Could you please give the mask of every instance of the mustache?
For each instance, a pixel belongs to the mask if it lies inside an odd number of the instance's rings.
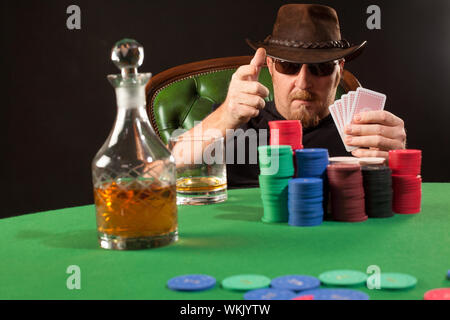
[[[312,101],[317,100],[317,96],[313,93],[305,90],[298,90],[300,91],[296,91],[289,94],[289,97],[290,101],[297,100]]]

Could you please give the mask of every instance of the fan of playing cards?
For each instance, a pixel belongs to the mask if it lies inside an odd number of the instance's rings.
[[[347,152],[350,152],[358,148],[354,146],[347,146],[345,143],[345,135],[344,131],[346,126],[352,122],[353,116],[362,112],[383,110],[386,99],[386,95],[360,87],[358,87],[356,91],[352,91],[341,96],[341,99],[335,101],[333,105],[329,106],[330,112],[338,130]]]

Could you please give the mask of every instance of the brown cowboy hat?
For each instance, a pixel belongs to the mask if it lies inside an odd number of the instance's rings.
[[[367,42],[365,41],[358,45],[351,45],[348,41],[341,39],[340,28],[337,13],[333,8],[327,6],[312,4],[290,4],[282,6],[279,10],[272,32],[264,41],[254,41],[246,39],[247,43],[255,50],[261,47],[266,49],[267,55],[271,57],[290,62],[299,63],[318,63],[336,60],[343,58],[347,61],[354,59],[362,52],[365,47]]]

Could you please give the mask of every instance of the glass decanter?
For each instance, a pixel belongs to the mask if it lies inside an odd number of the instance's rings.
[[[115,89],[117,104],[117,115],[114,126],[108,138],[93,160],[92,169],[98,236],[100,247],[108,249],[137,249],[157,247],[169,244],[178,240],[177,221],[175,161],[170,152],[155,133],[152,128],[145,109],[145,86],[151,77],[151,73],[138,73],[137,68],[142,64],[144,56],[143,47],[133,39],[123,39],[115,44],[112,50],[111,58],[122,74],[108,75],[108,79]]]

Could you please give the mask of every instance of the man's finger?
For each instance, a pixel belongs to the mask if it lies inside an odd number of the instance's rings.
[[[360,113],[355,115],[353,119],[353,123],[358,124],[380,124],[388,126],[400,126],[404,125],[403,120],[398,117],[387,111],[382,110],[380,111],[369,111]]]
[[[257,74],[251,79],[257,81],[259,76],[260,71],[262,66],[264,65],[266,57],[266,50],[263,48],[258,48],[258,49],[255,54],[250,63],[252,66],[256,67],[256,70]]]
[[[345,139],[345,143],[348,145],[361,147],[365,147],[370,148],[368,147],[378,148],[382,150],[388,150],[403,149],[404,147],[400,141],[388,138],[381,136],[376,135],[374,136],[347,136]]]
[[[398,127],[394,127],[376,124],[365,124],[361,125],[351,124],[345,128],[345,133],[349,135],[356,136],[361,136],[378,135],[393,139],[400,139],[404,138],[404,130]]]
[[[247,106],[249,105],[239,103],[238,105],[240,109],[240,117],[248,120],[248,117],[252,118],[258,116],[260,111],[260,110],[252,106]]]
[[[265,100],[263,99],[259,96],[251,94],[242,93],[239,97],[239,104],[247,105],[248,106],[258,109],[263,109],[265,106]]]
[[[258,68],[252,65],[244,65],[240,67],[239,67],[233,75],[232,78],[245,81],[249,80],[254,80],[256,76],[256,80],[257,80],[259,71],[258,72]]]
[[[236,85],[239,85],[243,93],[254,94],[259,96],[265,98],[270,94],[270,91],[265,86],[258,82],[254,81],[241,81]]]
[[[264,65],[266,56],[266,50],[263,48],[258,48],[258,49],[255,54],[250,63],[250,65],[252,65],[256,67],[261,67]]]
[[[359,158],[364,157],[381,157],[387,159],[388,159],[389,153],[385,151],[373,150],[367,149],[363,149],[359,148],[359,149],[352,151],[352,155]]]

